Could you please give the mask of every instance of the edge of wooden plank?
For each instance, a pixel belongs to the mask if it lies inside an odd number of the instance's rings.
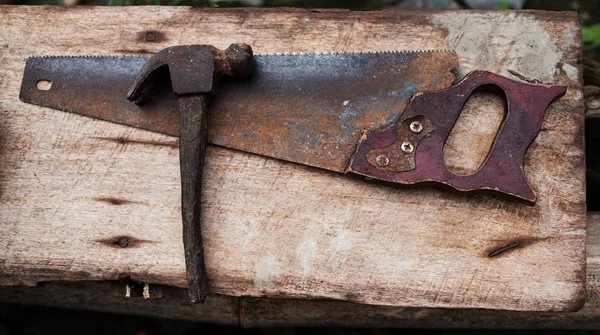
[[[580,311],[573,313],[524,312],[470,309],[411,308],[367,305],[336,301],[319,301],[217,296],[210,296],[205,305],[190,305],[186,289],[163,287],[164,297],[154,300],[109,296],[110,282],[45,282],[36,287],[26,287],[10,286],[0,287],[0,302],[22,303],[109,312],[162,317],[237,325],[247,328],[277,326],[343,326],[366,327],[469,328],[565,328],[597,329],[600,325],[600,212],[592,212],[588,214],[587,263],[590,270],[587,275],[587,301]]]

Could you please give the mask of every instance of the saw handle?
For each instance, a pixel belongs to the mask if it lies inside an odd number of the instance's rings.
[[[526,180],[523,169],[523,163],[525,152],[538,134],[547,107],[556,99],[566,92],[566,86],[549,86],[524,84],[487,71],[473,71],[457,84],[447,89],[434,92],[418,92],[410,100],[404,114],[398,122],[380,129],[366,132],[353,155],[348,171],[375,179],[402,184],[413,184],[427,182],[449,187],[461,192],[488,191],[520,199],[533,206],[536,200],[536,195]],[[443,147],[465,103],[474,90],[482,86],[492,84],[504,91],[507,101],[507,109],[505,117],[483,164],[471,175],[458,175],[453,173],[446,167],[443,157]]]

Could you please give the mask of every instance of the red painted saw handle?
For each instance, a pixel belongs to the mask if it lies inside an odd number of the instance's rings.
[[[525,152],[538,134],[547,107],[556,99],[566,93],[566,86],[549,86],[524,84],[487,71],[473,71],[456,85],[441,91],[416,93],[409,102],[404,114],[398,122],[380,129],[365,132],[351,161],[347,171],[375,179],[402,184],[412,184],[428,182],[450,187],[461,192],[488,191],[520,199],[530,204],[534,204],[537,196],[526,180],[523,170],[523,163]],[[453,173],[446,167],[443,157],[443,147],[466,101],[476,88],[490,84],[498,87],[504,91],[507,101],[507,109],[505,117],[486,159],[477,171],[469,175],[458,175]]]

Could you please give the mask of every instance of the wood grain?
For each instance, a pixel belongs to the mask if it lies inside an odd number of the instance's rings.
[[[208,147],[203,192],[203,236],[211,292],[239,296],[262,296],[307,299],[336,299],[377,305],[555,311],[576,310],[583,305],[585,277],[585,192],[579,24],[575,13],[525,12],[358,12],[338,11],[207,9],[178,8],[0,7],[0,62],[4,68],[0,76],[0,183],[1,241],[0,283],[6,285],[33,285],[38,281],[115,279],[124,273],[139,281],[185,287],[185,273],[180,220],[177,145],[174,138],[25,104],[17,96],[26,56],[57,54],[147,54],[171,45],[201,43],[223,48],[233,42],[249,42],[257,53],[400,49],[456,49],[461,61],[460,76],[474,69],[487,69],[519,80],[568,85],[567,95],[549,108],[540,133],[525,157],[525,174],[539,196],[538,205],[530,207],[488,196],[460,196],[436,189],[393,188],[287,163],[215,147]],[[446,156],[454,164],[473,165],[487,149],[485,145],[473,145],[475,153],[462,160]],[[125,236],[134,241],[124,248],[111,242]],[[488,254],[514,244],[519,245],[491,259]],[[485,122],[477,117],[469,126]],[[155,39],[145,39],[150,31]]]
[[[161,294],[160,299],[126,298],[111,295],[112,285],[106,282],[45,282],[36,287],[10,286],[0,287],[0,302],[21,303],[141,315],[240,325],[247,328],[281,326],[316,326],[434,328],[514,328],[529,329],[533,328],[556,329],[597,329],[600,325],[600,213],[589,213],[587,219],[587,301],[580,311],[573,313],[557,313],[451,309],[413,308],[368,305],[334,301],[320,301],[217,296],[210,296],[204,305],[193,305],[189,303],[187,290],[167,287],[158,287]],[[157,288],[150,285],[150,293]]]

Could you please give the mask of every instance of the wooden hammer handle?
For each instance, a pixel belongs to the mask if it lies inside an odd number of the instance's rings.
[[[179,96],[180,128],[180,136],[179,143],[182,198],[183,237],[188,288],[191,301],[195,303],[204,301],[208,293],[208,284],[204,260],[201,230],[201,198],[202,178],[207,137],[207,117],[209,98],[208,94],[192,94]]]

